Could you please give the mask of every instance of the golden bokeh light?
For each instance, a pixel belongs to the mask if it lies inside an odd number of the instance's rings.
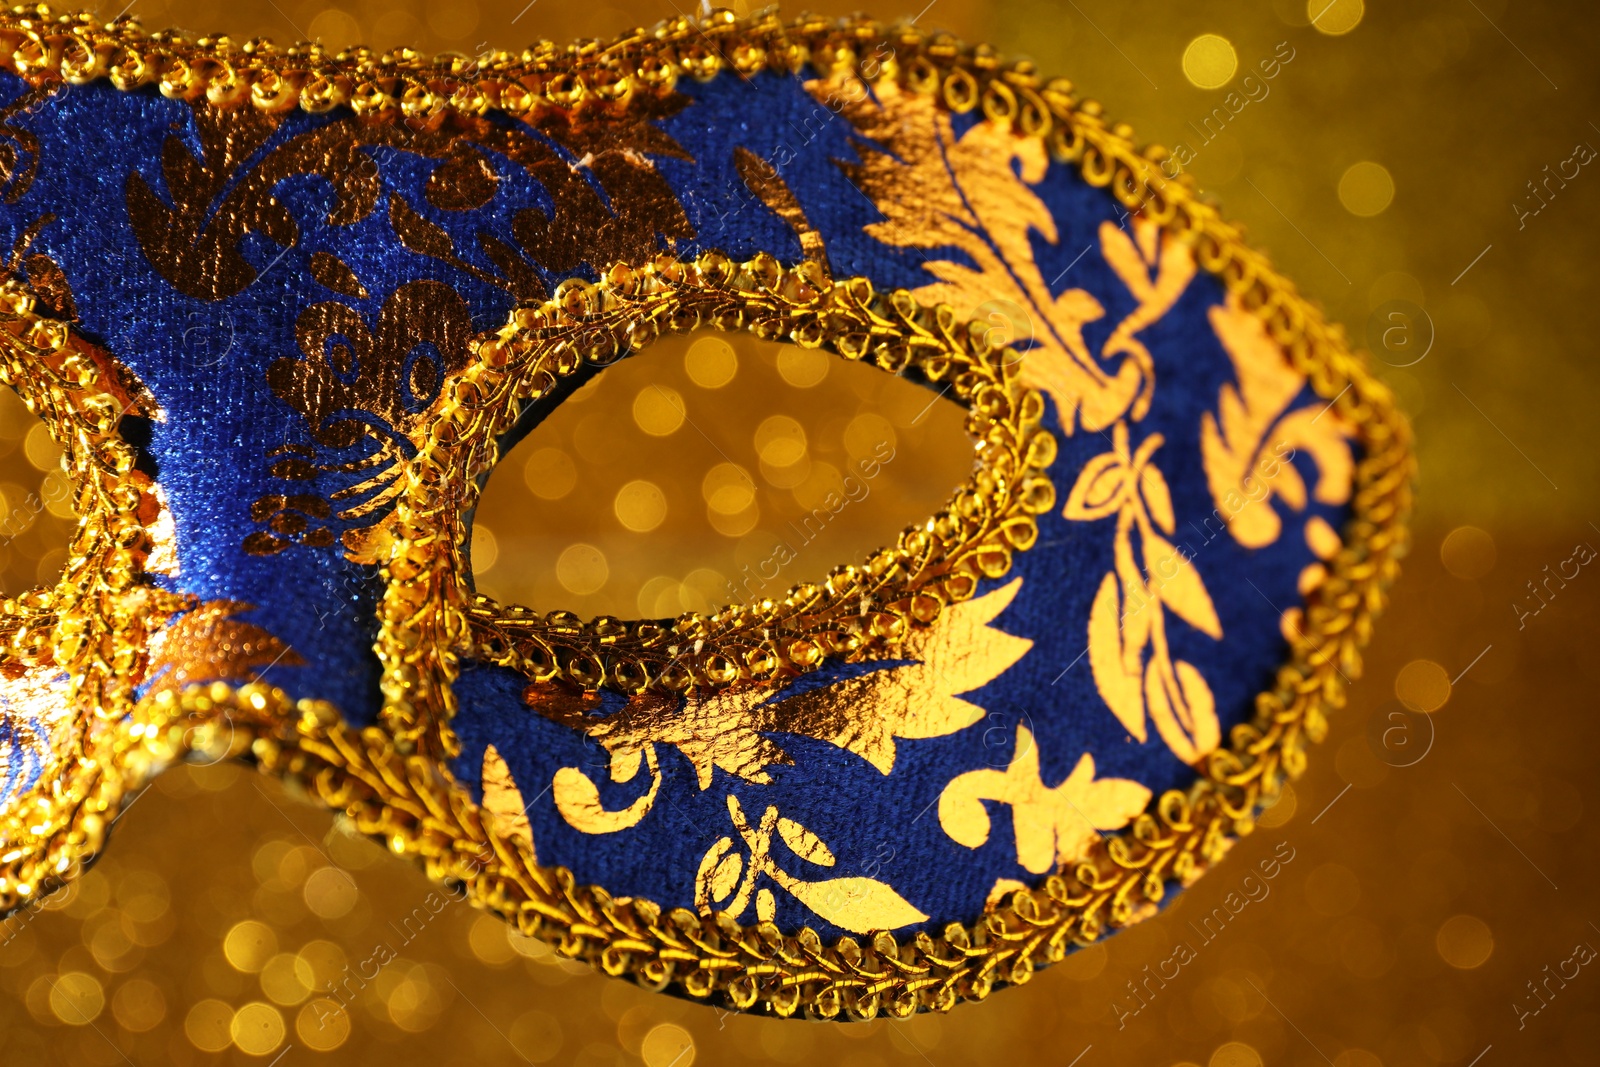
[[[1441,958],[1452,967],[1462,970],[1470,970],[1481,967],[1494,952],[1494,935],[1487,923],[1473,915],[1459,913],[1449,918],[1439,927],[1435,939],[1436,948]]]
[[[675,433],[684,423],[687,411],[682,395],[676,390],[664,385],[652,384],[640,390],[635,397],[632,408],[634,422],[643,432],[656,437],[664,437]]]
[[[1319,32],[1331,36],[1341,36],[1349,33],[1361,23],[1365,13],[1364,0],[1306,0],[1306,13],[1311,25]]]
[[[821,350],[804,348],[786,344],[776,355],[776,366],[779,374],[785,383],[797,388],[807,389],[818,385],[827,377],[835,357]]]
[[[1404,704],[1413,710],[1423,712],[1433,712],[1444,706],[1451,696],[1452,685],[1449,673],[1438,663],[1425,659],[1417,659],[1406,664],[1397,675],[1394,685],[1395,696]]]
[[[619,522],[627,529],[641,533],[652,531],[661,525],[668,513],[668,503],[660,487],[653,482],[642,479],[636,479],[625,484],[618,490],[613,503],[614,512]]]
[[[792,467],[804,459],[807,453],[807,441],[804,428],[798,420],[786,415],[774,415],[767,418],[758,426],[754,435],[754,444],[762,463],[778,468]]]
[[[1237,71],[1238,61],[1234,46],[1228,39],[1219,35],[1207,33],[1196,37],[1187,44],[1182,57],[1182,68],[1186,78],[1195,86],[1202,89],[1216,89],[1226,85]]]
[[[1231,1041],[1223,1044],[1214,1051],[1208,1062],[1208,1067],[1263,1067],[1263,1061],[1259,1052],[1249,1044],[1237,1041]]]
[[[1391,204],[1395,195],[1395,185],[1389,170],[1377,162],[1360,161],[1347,168],[1342,174],[1338,184],[1338,196],[1341,203],[1352,214],[1362,217],[1371,217],[1383,213]]]
[[[719,463],[707,471],[702,480],[701,491],[707,506],[713,513],[727,516],[736,515],[747,510],[755,501],[756,487],[748,471],[734,463]]]
[[[352,878],[345,872],[333,867],[323,867],[313,872],[306,880],[302,894],[307,907],[315,914],[325,919],[336,919],[348,914],[356,904],[359,892]]]
[[[164,1021],[167,1011],[166,998],[159,985],[147,979],[134,977],[119,985],[112,998],[112,1014],[121,1028],[132,1033],[142,1033],[152,1029]]]
[[[739,362],[737,353],[729,341],[714,335],[704,335],[695,340],[688,348],[684,358],[685,369],[691,381],[704,389],[719,389],[731,382],[738,372]]]
[[[547,447],[533,450],[523,464],[523,477],[526,485],[536,497],[548,500],[558,500],[567,496],[576,486],[578,477],[576,466],[568,453],[556,448]]]
[[[1446,569],[1456,577],[1468,580],[1476,580],[1485,577],[1493,570],[1496,560],[1496,548],[1493,536],[1476,526],[1460,526],[1451,531],[1441,543],[1440,557]]]
[[[692,1067],[696,1054],[694,1039],[689,1031],[675,1023],[662,1023],[650,1029],[643,1038],[640,1049],[640,1054],[646,1067]]]
[[[105,1004],[104,988],[96,976],[83,972],[68,972],[62,974],[52,982],[49,994],[50,1009],[58,1020],[72,1026],[87,1026],[100,1016]]]
[[[569,591],[581,595],[597,592],[604,587],[609,577],[609,566],[606,554],[594,545],[580,542],[570,545],[560,553],[556,566],[556,575],[562,586]]]
[[[190,1008],[185,1017],[184,1028],[189,1041],[197,1048],[206,1052],[220,1052],[233,1044],[232,1025],[235,1011],[226,1003],[213,997],[198,1001]]]
[[[499,561],[499,543],[494,531],[485,524],[474,524],[472,529],[470,555],[474,571],[481,573],[493,569]]]
[[[310,996],[316,983],[316,975],[310,962],[298,954],[280,953],[267,961],[260,971],[259,980],[263,993],[276,1004],[287,1006],[297,1005]]]
[[[819,580],[843,561],[858,562],[910,523],[924,521],[943,506],[972,468],[972,444],[964,432],[961,409],[938,392],[828,353],[733,332],[702,330],[664,337],[593,376],[502,457],[501,464],[523,475],[508,479],[492,471],[474,516],[475,527],[493,530],[497,551],[493,568],[474,560],[476,589],[503,603],[625,617],[672,617],[699,604],[717,608],[734,596],[772,596],[798,582]],[[606,581],[585,580],[562,555],[575,544],[589,545],[606,560]],[[729,593],[727,576],[745,582],[764,564],[764,588]],[[697,569],[722,576],[713,591],[686,579]],[[793,558],[772,578],[771,560]],[[833,520],[847,508],[849,521]]]
[[[230,1036],[232,1041],[241,1051],[254,1056],[266,1056],[277,1050],[282,1043],[286,1032],[281,1012],[271,1005],[256,1000],[241,1006],[230,1021]]]
[[[225,936],[223,943],[224,953],[229,963],[237,970],[247,973],[258,973],[272,956],[276,954],[278,946],[276,934],[270,926],[255,920],[245,920],[234,925]]]
[[[337,8],[328,8],[316,14],[306,28],[311,39],[322,42],[324,46],[335,52],[360,43],[364,35],[363,27],[352,14]]]
[[[349,1039],[352,1029],[349,1015],[338,1002],[328,998],[318,998],[305,1004],[296,1015],[295,1031],[301,1042],[311,1049],[321,1052],[331,1051],[340,1047]]]

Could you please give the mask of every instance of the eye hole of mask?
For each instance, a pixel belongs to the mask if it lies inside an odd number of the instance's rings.
[[[19,396],[10,388],[0,388],[0,594],[10,598],[36,586],[52,586],[60,579],[77,522],[71,486],[61,464],[63,452],[41,420],[29,411]]]
[[[931,518],[973,471],[973,443],[964,430],[965,410],[932,389],[829,353],[741,334],[703,330],[665,338],[593,376],[505,453],[488,479],[474,516],[471,552],[476,589],[500,602],[591,617],[663,618],[781,595],[796,583],[822,580],[838,565],[857,562],[895,539],[903,527]]]

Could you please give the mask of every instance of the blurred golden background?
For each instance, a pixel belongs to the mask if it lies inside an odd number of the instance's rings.
[[[0,1064],[627,1064],[982,1064],[1405,1067],[1415,1065],[1593,1064],[1600,1053],[1600,975],[1585,965],[1600,942],[1594,758],[1600,734],[1587,710],[1600,677],[1592,640],[1600,587],[1577,546],[1600,546],[1594,407],[1600,392],[1588,313],[1600,181],[1572,164],[1600,143],[1600,90],[1592,76],[1600,14],[1568,4],[1442,0],[1364,7],[1361,0],[1157,3],[1146,0],[936,0],[874,15],[910,15],[1067,75],[1146,139],[1164,144],[1376,360],[1417,423],[1423,479],[1413,552],[1361,679],[1310,770],[1228,862],[1162,913],[983,1005],[901,1023],[813,1024],[735,1017],[602,978],[458,903],[416,912],[433,890],[421,875],[241,766],[192,767],[167,774],[126,812],[107,859],[41,910],[0,923]],[[618,367],[519,446],[489,485],[476,554],[484,588],[526,604],[628,614],[698,607],[747,564],[753,535],[778,528],[864,449],[892,439],[897,456],[849,524],[856,535],[888,534],[948,491],[961,446],[952,413],[836,364],[825,371],[764,352],[685,349]],[[547,38],[603,37],[682,12],[669,0],[580,5],[556,0],[452,3],[134,0],[146,26],[468,52]],[[0,399],[3,588],[8,594],[58,574],[71,518],[51,471],[55,455],[10,394]],[[1149,971],[1266,856],[1284,857],[1277,879],[1169,982],[1147,982]],[[313,992],[348,973],[372,973],[341,1012]],[[844,540],[818,546],[818,570],[867,546]],[[1270,57],[1282,64],[1275,79],[1243,80]]]

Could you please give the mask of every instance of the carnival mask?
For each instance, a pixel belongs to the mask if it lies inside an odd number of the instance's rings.
[[[486,908],[610,974],[743,1009],[851,1018],[949,1008],[1150,914],[1221,858],[1322,735],[1404,549],[1411,474],[1407,424],[1341,335],[1195,194],[1173,158],[1139,149],[1068,84],[913,28],[716,14],[598,45],[433,60],[184,38],[38,12],[0,16],[0,213],[8,251],[0,296],[0,372],[61,446],[80,521],[61,581],[0,604],[0,907],[22,907],[78,872],[134,789],[183,758],[241,757],[294,784]],[[895,374],[964,409],[971,470],[946,503],[864,558],[839,559],[824,581],[793,580],[778,557],[709,613],[593,619],[477,595],[468,550],[477,498],[509,445],[607,366],[660,346],[734,334]],[[856,521],[827,498],[819,521]],[[224,323],[227,347],[193,341]]]

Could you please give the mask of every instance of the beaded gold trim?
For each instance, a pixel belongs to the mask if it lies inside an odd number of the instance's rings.
[[[62,448],[79,519],[62,576],[54,588],[39,588],[0,602],[0,649],[8,677],[32,673],[68,675],[67,701],[79,711],[76,744],[82,758],[62,760],[57,781],[39,783],[0,817],[0,914],[62,879],[98,851],[123,798],[155,772],[137,735],[128,729],[135,679],[142,675],[147,637],[184,605],[184,599],[141,584],[160,505],[152,481],[134,468],[135,450],[118,435],[123,415],[144,412],[141,391],[107,355],[78,338],[65,323],[42,314],[30,289],[17,279],[0,281],[0,384],[12,387]]]
[[[880,296],[864,277],[833,282],[812,262],[787,270],[765,253],[743,264],[710,252],[687,264],[662,256],[640,266],[614,265],[597,286],[581,280],[565,281],[543,307],[519,309],[505,329],[474,344],[474,363],[454,380],[406,474],[391,528],[401,532],[387,559],[379,653],[385,669],[386,723],[400,742],[453,756],[459,750],[449,729],[456,662],[443,649],[517,669],[532,679],[592,690],[603,685],[633,693],[775,682],[819,666],[826,658],[875,659],[889,655],[916,630],[934,624],[945,605],[972,597],[982,577],[999,578],[1038,537],[1036,520],[1056,499],[1044,469],[1057,455],[1054,436],[1038,427],[1045,405],[1039,393],[1018,383],[1015,354],[989,343],[993,333],[958,322],[949,307],[925,308],[903,290]],[[520,401],[539,398],[583,365],[606,365],[664,335],[705,327],[752,332],[919,376],[968,409],[966,428],[975,443],[976,471],[943,510],[858,566],[841,566],[822,583],[797,585],[784,596],[666,621],[581,620],[565,611],[543,616],[471,594],[464,552],[479,480],[499,459],[495,440],[514,421]]]
[[[1086,180],[1194,245],[1198,262],[1262,321],[1315,391],[1357,429],[1362,452],[1345,544],[1307,598],[1303,622],[1272,688],[1258,696],[1254,720],[1235,727],[1190,789],[1166,793],[1126,831],[1094,846],[1078,864],[989,908],[979,923],[898,941],[888,933],[826,945],[809,929],[789,938],[767,923],[741,928],[724,916],[701,917],[575,885],[569,871],[534,866],[513,839],[498,834],[437,763],[416,756],[417,741],[431,748],[424,720],[448,721],[451,697],[403,656],[385,659],[386,722],[402,739],[376,728],[353,731],[325,703],[290,704],[281,692],[260,686],[198,688],[152,701],[152,719],[135,724],[144,743],[117,753],[128,768],[155,766],[185,753],[197,735],[171,724],[208,716],[237,725],[217,749],[256,757],[263,769],[295,780],[439,877],[463,880],[478,901],[610,973],[783,1015],[895,1017],[983,998],[998,983],[1027,981],[1034,969],[1150,912],[1172,878],[1186,884],[1221,855],[1232,836],[1250,832],[1257,807],[1305,768],[1305,743],[1323,738],[1328,708],[1338,707],[1404,551],[1414,469],[1408,424],[1343,336],[1188,186],[1159,173],[1160,148],[1135,149],[1128,126],[1107,127],[1097,102],[1075,100],[1070,82],[1041,80],[1028,63],[1003,63],[994,51],[912,29],[808,18],[786,25],[770,14],[742,23],[726,11],[634,32],[616,42],[424,61],[414,52],[326,54],[312,45],[277,51],[269,43],[145,33],[129,20],[102,27],[89,16],[54,16],[45,9],[16,9],[0,18],[0,64],[32,81],[111,79],[120,89],[155,83],[165,95],[232,106],[324,111],[343,103],[362,115],[420,123],[442,108],[524,114],[544,109],[625,108],[633,93],[666,91],[682,75],[704,80],[723,70],[846,70],[870,82],[889,77],[959,113],[978,109],[1024,136],[1043,138],[1057,161],[1073,163]],[[444,649],[462,648],[475,624],[516,622],[483,604],[416,615],[442,594],[437,541],[450,536],[409,516],[392,528],[379,655],[418,635]],[[91,616],[98,641],[75,646],[72,627],[53,629],[86,665],[80,688],[99,695],[115,684],[100,650],[137,657],[124,622]],[[68,576],[125,589],[139,568],[134,555],[101,557],[76,545]],[[52,847],[58,874],[99,845],[98,828]],[[498,360],[528,324],[513,322],[510,334],[479,346],[482,365]],[[33,881],[0,886],[0,904],[35,892],[49,864],[35,864]],[[494,432],[478,437],[470,471],[492,464]],[[90,801],[109,813],[121,793],[105,788]],[[102,477],[73,459],[79,490]],[[458,393],[466,412],[482,411],[473,393]],[[64,580],[56,595],[89,599]],[[545,625],[538,636],[554,647],[555,628]],[[71,417],[53,413],[59,437]],[[114,546],[138,536],[118,528]]]

